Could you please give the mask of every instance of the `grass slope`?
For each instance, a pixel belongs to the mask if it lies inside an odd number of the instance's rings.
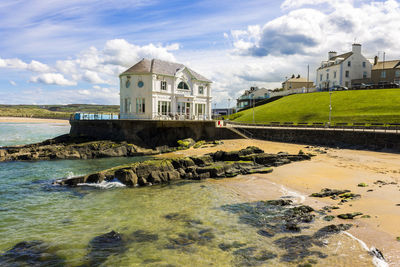
[[[332,92],[332,122],[335,123],[345,122],[350,123],[356,122],[367,123],[375,122],[386,123],[400,123],[400,89],[377,89],[379,90],[338,91]],[[317,92],[315,93],[290,95],[275,101],[255,108],[255,119],[256,123],[267,122],[328,122],[329,118],[329,92]],[[229,116],[231,120],[239,122],[253,122],[253,110],[249,109]]]
[[[69,119],[71,114],[76,112],[97,113],[119,113],[119,106],[115,105],[99,105],[77,104],[71,104],[69,105],[0,105],[0,116],[19,117],[47,118],[60,119]]]

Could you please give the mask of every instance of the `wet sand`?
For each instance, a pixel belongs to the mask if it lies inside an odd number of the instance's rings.
[[[17,123],[52,123],[69,124],[69,120],[53,119],[32,118],[20,117],[1,117],[0,115],[0,122]]]
[[[389,263],[393,266],[400,266],[400,242],[396,240],[400,233],[400,154],[367,151],[310,147],[303,145],[255,140],[236,139],[238,140],[224,140],[224,144],[213,147],[192,149],[161,155],[167,157],[172,155],[198,155],[221,150],[237,150],[252,145],[262,148],[265,152],[276,153],[282,151],[290,153],[296,153],[300,150],[316,154],[310,161],[297,162],[275,168],[271,174],[259,174],[248,176],[239,176],[235,178],[218,180],[211,180],[233,191],[245,201],[253,201],[277,198],[283,195],[287,195],[289,190],[292,194],[296,192],[306,197],[300,199],[317,209],[327,205],[335,205],[341,208],[333,211],[332,215],[351,212],[360,212],[372,218],[358,218],[351,220],[343,220],[336,218],[331,223],[351,223],[355,225],[349,232],[366,243],[368,247],[374,246],[381,250]],[[348,189],[357,194],[362,194],[360,199],[347,202],[342,205],[338,205],[339,201],[328,198],[316,198],[308,197],[311,193],[318,192],[323,188],[340,189]],[[374,184],[377,180],[385,181],[387,185]],[[368,187],[358,187],[358,183],[366,183]]]

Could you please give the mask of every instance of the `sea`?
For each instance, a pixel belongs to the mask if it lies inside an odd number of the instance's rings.
[[[75,188],[63,187],[51,184],[55,179],[82,175],[119,165],[149,159],[145,157],[111,158],[87,160],[66,160],[19,162],[0,162],[0,266],[385,266],[384,262],[372,256],[362,242],[345,233],[331,235],[316,239],[317,231],[328,224],[318,213],[313,223],[301,224],[301,232],[294,233],[281,231],[280,219],[288,210],[267,206],[264,202],[249,202],[228,188],[209,180],[198,182],[183,181],[170,184],[139,188],[127,188],[116,180],[93,185],[81,185]],[[69,132],[69,126],[50,123],[0,123],[0,146],[11,146],[37,142]],[[281,197],[301,202],[305,196],[293,196],[289,194]],[[269,227],[270,231],[260,231]]]

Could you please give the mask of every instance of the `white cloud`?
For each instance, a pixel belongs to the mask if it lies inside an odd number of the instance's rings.
[[[256,28],[240,31],[232,31],[231,35],[234,40],[234,46],[238,54],[263,57],[269,55],[291,55],[295,54],[310,55],[321,55],[332,49],[341,51],[348,50],[354,40],[363,44],[367,53],[373,54],[380,50],[390,51],[394,56],[398,56],[397,47],[400,40],[400,36],[392,33],[400,31],[400,4],[394,0],[366,3],[362,2],[357,6],[350,0],[327,1],[311,0],[307,1],[287,0],[281,6],[285,8],[295,8],[307,5],[307,8],[297,9],[266,23],[259,32]],[[327,4],[331,8],[325,9],[312,8],[312,5],[317,5],[323,3]]]
[[[102,79],[98,74],[97,72],[86,70],[84,74],[83,75],[82,79],[90,83],[95,84],[103,84],[108,83]]]
[[[49,66],[40,62],[36,61],[37,60],[32,60],[30,64],[27,65],[27,69],[32,71],[35,72],[49,72],[51,70]]]
[[[35,83],[40,83],[50,85],[73,86],[78,84],[74,81],[70,81],[65,78],[62,74],[58,73],[45,73],[37,76],[31,77],[30,82]]]
[[[14,86],[16,86],[17,85],[15,81],[11,80],[10,79],[9,83]]]
[[[35,60],[32,60],[29,64],[17,58],[5,59],[1,59],[0,57],[0,68],[18,69],[23,70],[28,70],[34,72],[46,72],[50,71],[50,67],[45,64]]]

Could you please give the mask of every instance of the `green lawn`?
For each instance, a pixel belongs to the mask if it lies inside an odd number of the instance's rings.
[[[77,104],[71,104],[69,105],[0,105],[0,116],[21,117],[45,118],[62,119],[69,119],[71,114],[76,112],[95,113],[119,113],[119,106],[115,105],[99,105]]]
[[[400,123],[400,89],[377,89],[379,90],[336,91],[332,93],[332,123],[339,123],[344,122],[351,123],[355,122],[366,123],[376,122],[381,123]],[[317,92],[315,93],[291,95],[278,100],[255,108],[255,123],[270,122],[291,122],[295,123],[302,122],[322,122],[324,123],[329,121],[329,92]],[[253,122],[253,109],[249,109],[229,116],[231,120],[239,122]]]

